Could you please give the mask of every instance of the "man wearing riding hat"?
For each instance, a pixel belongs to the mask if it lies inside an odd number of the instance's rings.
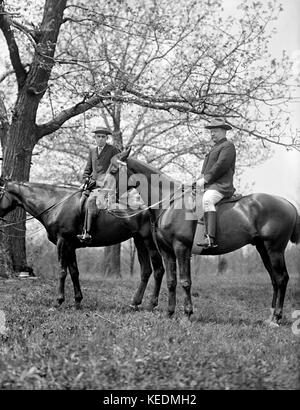
[[[88,244],[92,238],[90,233],[94,216],[97,214],[96,197],[95,195],[89,195],[94,188],[102,186],[103,180],[106,172],[110,164],[110,161],[113,156],[120,152],[115,146],[107,143],[108,136],[112,134],[109,129],[102,127],[98,127],[93,132],[95,136],[96,147],[90,148],[87,162],[83,174],[83,183],[82,188],[86,187],[83,193],[83,200],[88,197],[85,217],[83,235],[76,235],[80,241]]]
[[[226,123],[224,119],[219,118],[215,118],[204,128],[211,130],[211,137],[214,145],[210,152],[205,157],[201,173],[203,176],[197,183],[197,185],[204,186],[203,203],[204,214],[205,234],[204,240],[196,245],[208,248],[216,247],[216,210],[215,206],[221,199],[231,197],[235,190],[233,183],[233,177],[235,170],[236,152],[234,144],[226,138],[227,131],[233,129],[230,125]]]

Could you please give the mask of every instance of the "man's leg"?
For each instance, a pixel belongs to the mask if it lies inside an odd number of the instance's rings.
[[[94,216],[97,210],[96,203],[96,196],[92,195],[92,192],[91,194],[87,200],[86,210],[84,223],[83,234],[81,235],[77,235],[78,239],[83,242],[88,243],[92,240],[91,232]]]
[[[224,196],[224,195],[215,190],[208,190],[204,193],[203,198],[204,219],[205,229],[205,236],[203,241],[196,245],[201,246],[206,248],[217,247],[216,240],[216,213],[215,204],[219,202]]]
[[[96,200],[96,196],[92,196],[89,201],[87,205],[86,226],[85,224],[86,233],[89,237],[91,240],[91,232],[94,218],[97,212]]]

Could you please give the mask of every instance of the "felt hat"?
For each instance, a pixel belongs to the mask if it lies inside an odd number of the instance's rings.
[[[225,120],[221,118],[214,118],[210,121],[209,125],[205,126],[206,130],[207,129],[221,128],[226,130],[230,130],[233,128],[228,124],[227,124]]]
[[[104,127],[97,127],[93,132],[93,133],[98,134],[110,135],[113,133],[110,130]]]

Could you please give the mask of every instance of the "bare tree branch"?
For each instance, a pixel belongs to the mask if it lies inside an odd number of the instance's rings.
[[[2,31],[6,40],[9,51],[11,62],[16,75],[18,86],[20,89],[24,85],[26,78],[27,74],[25,69],[21,61],[19,50],[11,26],[11,21],[9,16],[6,12],[4,6],[4,1],[0,0],[0,28]]]
[[[46,123],[37,126],[37,138],[36,142],[44,136],[52,133],[59,129],[67,120],[85,112],[93,107],[94,107],[101,103],[106,99],[110,99],[109,95],[110,87],[104,90],[102,95],[95,95],[89,98],[85,98],[80,102],[69,108],[64,110],[50,121]]]

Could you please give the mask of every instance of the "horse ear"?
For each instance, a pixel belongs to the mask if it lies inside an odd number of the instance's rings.
[[[121,155],[120,159],[123,160],[127,159],[131,151],[131,147],[130,146],[126,148],[125,149],[121,154]]]

